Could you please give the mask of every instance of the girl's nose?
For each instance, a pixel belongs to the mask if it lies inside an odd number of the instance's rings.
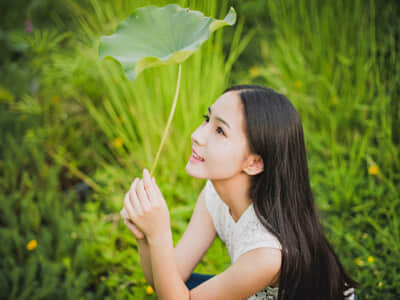
[[[191,137],[192,143],[200,146],[204,145],[205,138],[204,137],[204,133],[202,136],[201,130],[201,126],[200,126],[192,133]]]

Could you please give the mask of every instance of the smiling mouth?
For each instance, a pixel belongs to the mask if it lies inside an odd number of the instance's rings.
[[[198,154],[192,153],[191,158],[193,160],[200,162],[204,162],[205,160],[197,155]]]
[[[204,161],[205,159],[199,156],[194,149],[193,147],[192,149],[192,157],[199,161]]]

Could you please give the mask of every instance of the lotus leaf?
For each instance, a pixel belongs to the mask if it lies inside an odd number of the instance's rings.
[[[176,4],[170,4],[162,7],[157,7],[152,5],[138,8],[128,17],[118,25],[115,33],[111,35],[101,37],[98,52],[101,61],[107,57],[112,57],[120,63],[127,77],[132,81],[146,68],[168,64],[180,64],[184,61],[200,47],[202,43],[207,40],[212,32],[226,25],[233,25],[236,21],[236,13],[233,6],[223,20],[216,19],[204,16],[202,12],[183,8]]]

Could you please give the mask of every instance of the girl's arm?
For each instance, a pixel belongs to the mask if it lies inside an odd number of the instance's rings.
[[[190,291],[190,300],[238,300],[247,299],[262,290],[267,286],[279,285],[279,273],[281,265],[281,250],[272,248],[261,247],[247,251],[243,254],[227,269],[223,272],[215,276],[196,287]]]
[[[150,255],[150,250],[148,245],[146,241],[142,239],[137,241],[139,256],[140,254],[140,261],[143,273],[145,277],[148,284],[153,287],[154,290],[154,285],[152,271],[152,265]]]
[[[136,240],[139,254],[140,256],[140,261],[143,273],[149,285],[151,285],[154,289],[151,262],[148,243],[143,233],[130,221],[125,219],[124,222],[125,224],[134,236]]]
[[[205,200],[205,189],[204,187],[198,198],[190,221],[184,233],[175,249],[175,262],[171,257],[172,238],[170,234],[166,235],[166,239],[160,241],[158,245],[153,243],[150,247],[151,249],[151,255],[153,279],[156,284],[155,289],[160,299],[164,299],[164,295],[160,290],[160,288],[165,290],[167,300],[169,295],[173,299],[185,299],[186,292],[188,292],[185,283],[190,276],[197,265],[212,244],[216,237],[216,233],[214,225],[206,207]],[[180,293],[170,289],[179,286],[183,295],[174,298],[175,293]],[[171,274],[170,270],[175,270],[180,276],[180,280],[177,278],[170,278]]]
[[[280,249],[268,248],[257,248],[249,251],[240,256],[235,263],[222,273],[213,277],[195,288],[189,291],[179,273],[175,258],[171,233],[160,236],[154,236],[149,239],[150,252],[154,282],[157,295],[160,300],[178,299],[183,300],[238,300],[246,299],[270,285],[276,285],[279,281],[279,273],[281,265],[281,253]]]
[[[172,235],[170,231],[166,234],[161,235],[148,241],[143,236],[136,226],[128,221],[125,222],[129,229],[135,236],[139,251],[140,259],[140,263],[142,267],[143,273],[147,281],[157,292],[160,299],[168,299],[164,296],[162,297],[158,291],[168,289],[172,286],[176,287],[176,283],[171,285],[171,276],[174,277],[177,282],[182,282],[182,277],[176,264],[175,251],[172,240]],[[175,295],[181,295],[175,289],[172,291],[167,290],[162,294]],[[184,294],[176,299],[186,299]],[[152,267],[152,260],[156,263]],[[186,286],[181,291],[187,290]],[[155,278],[153,278],[153,274],[155,274]]]
[[[166,234],[149,238],[150,255],[152,263],[152,270],[155,288],[159,300],[175,299],[188,300],[190,299],[190,292],[182,278],[179,272],[176,260],[171,230]]]
[[[215,228],[210,215],[208,213],[205,202],[205,189],[204,187],[198,198],[189,223],[184,233],[175,248],[175,252],[176,262],[183,281],[187,281],[195,268],[212,244],[216,236]],[[143,272],[148,284],[154,288],[154,285],[149,246],[147,240],[143,238],[143,234],[130,221],[125,221],[125,224],[135,237],[137,242],[141,265]]]
[[[205,254],[213,242],[216,236],[216,232],[211,218],[208,213],[205,203],[205,189],[204,187],[199,195],[191,217],[191,219],[184,233],[175,248],[175,252],[176,262],[182,279],[186,282],[201,259]],[[137,240],[138,250],[140,257],[142,270],[148,284],[152,286],[155,290],[152,270],[152,266],[149,246],[147,240],[143,238],[143,234],[139,230],[134,224],[128,221],[124,221],[128,228]]]

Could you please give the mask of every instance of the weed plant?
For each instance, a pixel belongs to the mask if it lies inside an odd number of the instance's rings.
[[[73,299],[155,299],[142,274],[135,239],[119,219],[123,198],[134,178],[153,163],[170,109],[176,82],[177,66],[166,66],[145,70],[134,82],[130,82],[115,62],[100,63],[97,54],[97,43],[101,35],[112,33],[118,24],[137,7],[151,4],[162,6],[175,1],[122,1],[75,0],[62,3],[64,18],[52,13],[53,27],[44,27],[32,34],[12,33],[12,40],[26,49],[18,65],[23,83],[9,88],[15,77],[3,78],[3,93],[11,103],[1,103],[0,190],[1,247],[0,294],[8,298]],[[199,50],[182,65],[182,85],[178,103],[166,145],[154,174],[170,208],[172,230],[175,245],[184,232],[203,182],[186,175],[184,168],[191,153],[190,135],[202,121],[201,116],[228,85],[243,83],[257,83],[271,87],[288,96],[302,116],[305,134],[312,187],[328,237],[349,272],[362,286],[357,292],[360,299],[397,299],[400,294],[399,285],[400,223],[399,171],[400,115],[398,96],[400,73],[398,37],[400,32],[400,23],[396,15],[400,7],[393,1],[321,1],[317,0],[297,1],[222,2],[205,1],[177,1],[181,6],[202,11],[205,15],[222,18],[232,4],[238,12],[238,25],[215,32]],[[222,272],[231,263],[221,240],[217,240],[194,271],[215,274]],[[83,179],[96,192],[82,200],[67,190]],[[31,77],[30,87],[25,83]]]

